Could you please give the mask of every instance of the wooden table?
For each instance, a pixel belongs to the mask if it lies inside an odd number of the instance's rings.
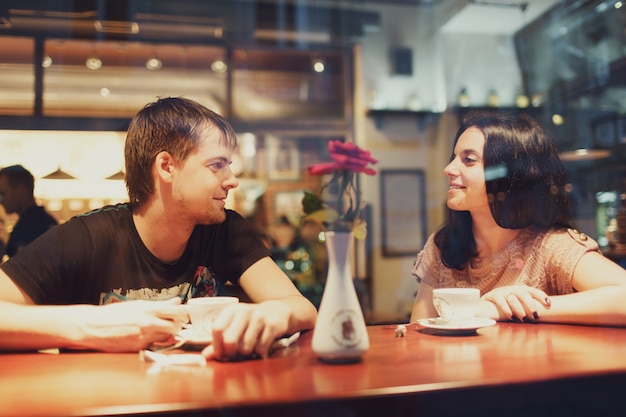
[[[361,363],[346,365],[331,365],[318,362],[310,347],[312,333],[304,334],[294,346],[278,351],[270,359],[227,363],[209,362],[206,367],[190,366],[159,367],[139,360],[138,354],[108,354],[88,352],[36,353],[0,353],[0,415],[20,416],[117,415],[150,413],[231,416],[353,416],[370,415],[374,416],[531,415],[603,415],[626,416],[626,329],[540,324],[501,323],[470,336],[444,336],[411,325],[405,337],[395,337],[394,325],[368,327],[371,347]]]

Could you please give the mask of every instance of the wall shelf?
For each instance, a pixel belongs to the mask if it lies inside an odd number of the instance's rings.
[[[494,115],[504,115],[527,114],[536,119],[542,112],[542,107],[530,107],[522,108],[510,106],[511,107],[503,106],[499,107],[479,106],[467,106],[469,107],[456,106],[454,110],[460,122],[469,113],[473,112],[490,113]]]
[[[429,111],[423,111],[391,109],[371,109],[367,111],[367,116],[372,117],[374,121],[376,128],[380,130],[383,127],[385,119],[391,117],[412,117],[416,118],[418,130],[423,130],[426,124],[436,121],[439,117],[441,113]]]

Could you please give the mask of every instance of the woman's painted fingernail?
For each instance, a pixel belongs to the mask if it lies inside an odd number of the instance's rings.
[[[534,319],[537,320],[539,319],[539,316],[537,312],[536,311],[532,313]]]
[[[551,301],[549,297],[546,297],[544,300],[546,304],[547,305],[551,305]]]

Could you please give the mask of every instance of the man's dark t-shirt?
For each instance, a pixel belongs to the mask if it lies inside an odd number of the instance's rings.
[[[226,220],[221,224],[195,226],[181,259],[173,263],[166,263],[159,260],[145,247],[136,230],[129,204],[119,204],[102,208],[73,218],[49,231],[5,263],[0,268],[38,304],[101,304],[134,299],[160,300],[178,296],[185,300],[192,297],[217,295],[224,284],[228,281],[236,284],[242,273],[257,261],[269,254],[253,227],[235,211],[226,210]]]

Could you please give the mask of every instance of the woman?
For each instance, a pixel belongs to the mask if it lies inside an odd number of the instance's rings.
[[[571,188],[554,143],[536,122],[527,116],[505,117],[475,115],[463,122],[458,131],[451,161],[443,170],[450,182],[447,196],[448,216],[446,223],[429,238],[423,250],[418,254],[413,271],[420,284],[410,321],[437,316],[432,300],[432,289],[443,287],[474,287],[482,290],[478,316],[501,320],[606,325],[626,325],[626,271],[600,253],[597,243],[586,235],[571,228],[569,220]]]

